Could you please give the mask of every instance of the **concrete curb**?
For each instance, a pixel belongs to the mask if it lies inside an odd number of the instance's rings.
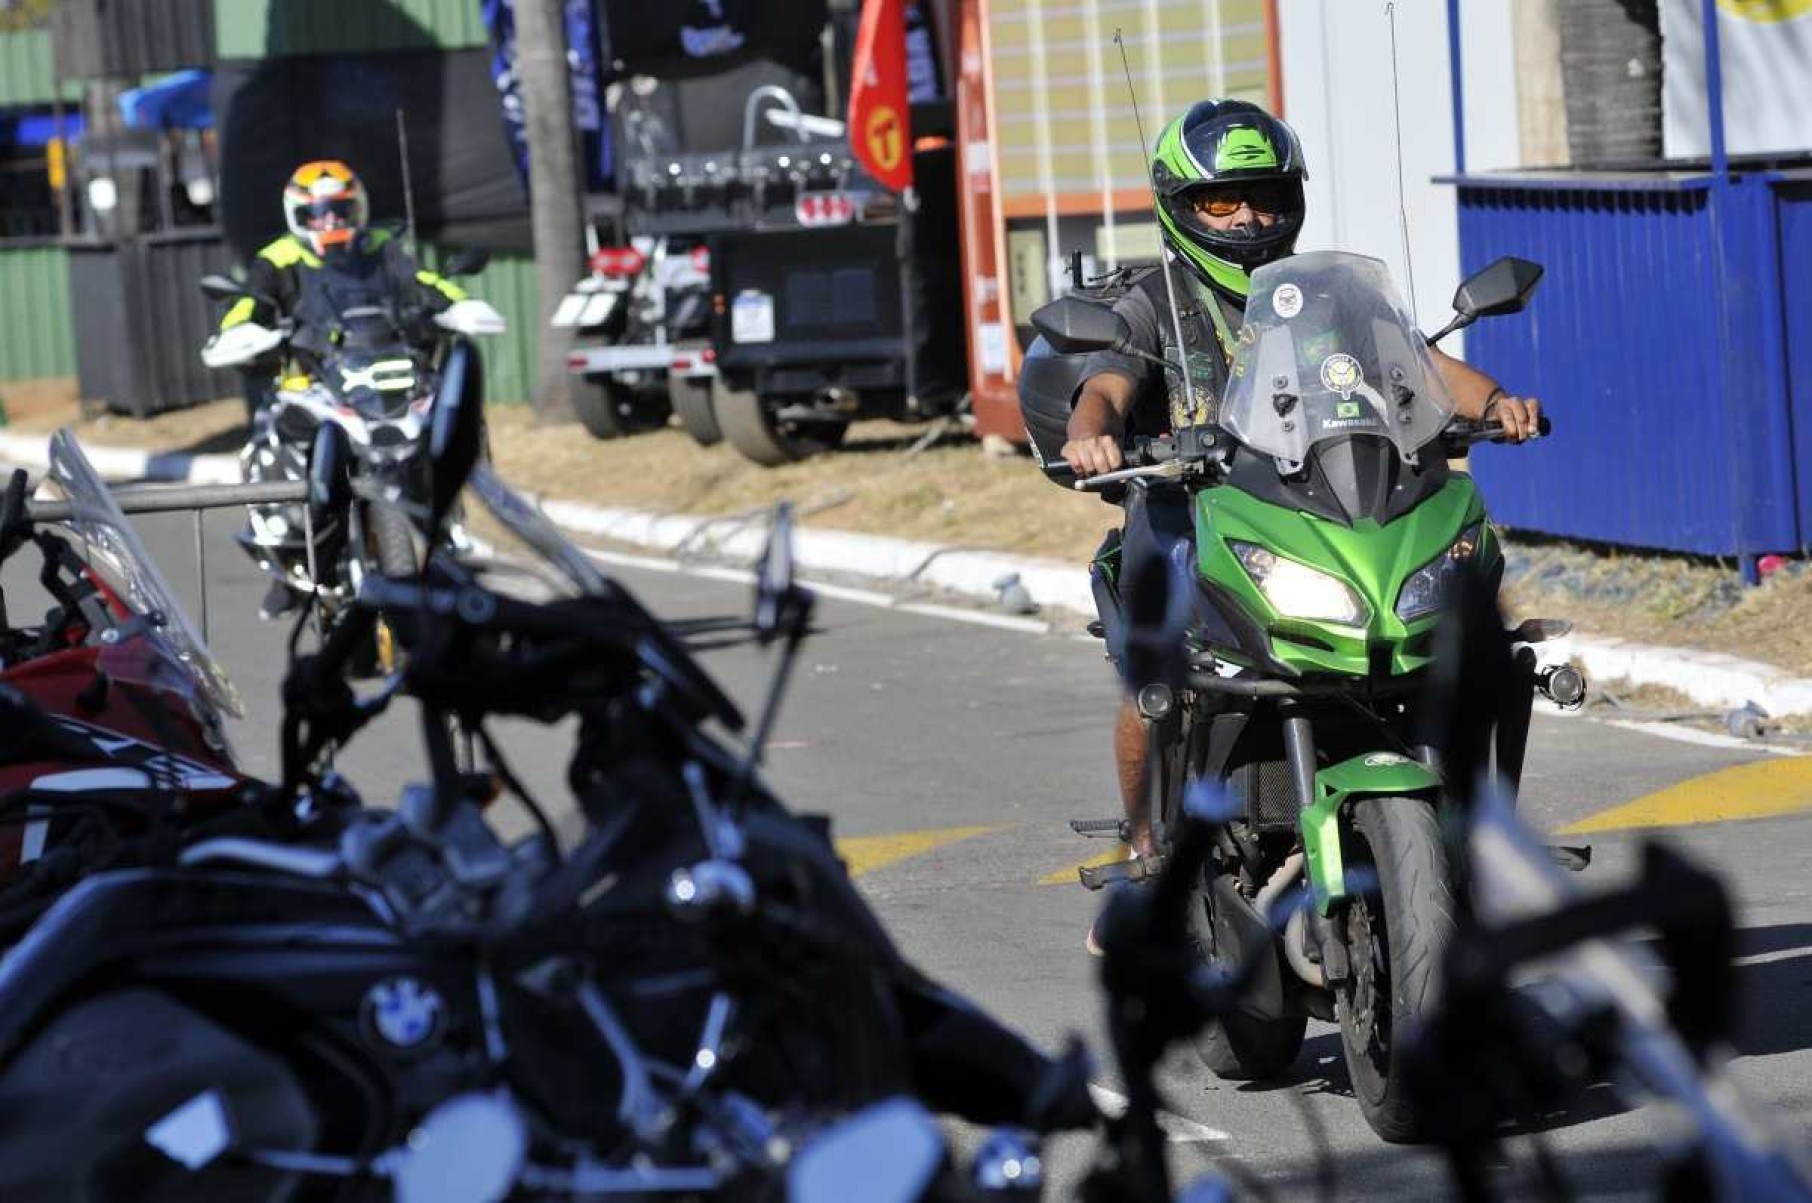
[[[986,601],[997,600],[1000,580],[1014,575],[1038,607],[1092,615],[1093,601],[1085,568],[1071,562],[949,547],[926,542],[832,530],[801,528],[796,541],[796,562],[806,572],[835,573],[894,588],[926,587]],[[1706,708],[1735,709],[1752,702],[1774,717],[1812,714],[1812,682],[1770,665],[1718,653],[1641,644],[1612,637],[1575,634],[1540,648],[1544,662],[1571,660],[1591,677],[1672,688]],[[601,507],[537,497],[547,515],[568,530],[668,554],[676,559],[750,563],[760,554],[766,539],[765,511],[711,518]],[[95,467],[110,478],[235,484],[240,480],[237,458],[230,455],[185,455],[84,445]],[[38,468],[47,463],[47,438],[0,432],[0,460]]]

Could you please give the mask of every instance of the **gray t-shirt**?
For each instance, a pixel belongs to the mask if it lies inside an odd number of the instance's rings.
[[[1119,375],[1133,382],[1136,390],[1128,432],[1152,436],[1172,430],[1170,389],[1163,377],[1169,375],[1171,386],[1178,381],[1152,362],[1111,350],[1092,351],[1085,362],[1083,380],[1105,372]],[[1131,287],[1111,306],[1129,325],[1130,345],[1152,355],[1162,355],[1170,338],[1167,311],[1161,316],[1150,289],[1142,283]],[[1213,330],[1199,330],[1208,322],[1192,320],[1186,312],[1183,322],[1191,356],[1212,355],[1212,362],[1197,365],[1197,389],[1205,387],[1204,376],[1212,378],[1213,403],[1217,409],[1221,384],[1225,379],[1225,355]],[[1229,331],[1237,331],[1245,319],[1242,310],[1216,292],[1215,301],[1220,304]],[[1182,279],[1175,280],[1182,301],[1191,285]],[[1163,290],[1162,277],[1153,276],[1157,290]]]

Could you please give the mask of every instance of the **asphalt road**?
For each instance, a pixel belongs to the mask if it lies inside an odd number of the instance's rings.
[[[797,809],[829,812],[866,892],[907,952],[926,968],[1049,1048],[1079,1030],[1100,1051],[1099,999],[1082,939],[1098,900],[1073,884],[1073,866],[1101,848],[1070,835],[1065,820],[1116,813],[1106,730],[1116,691],[1096,645],[1075,637],[1028,634],[827,599],[818,610],[822,632],[808,644],[771,743],[769,777]],[[1313,1022],[1304,1051],[1285,1082],[1245,1087],[1216,1082],[1186,1049],[1171,1059],[1162,1082],[1177,1123],[1172,1151],[1185,1174],[1221,1158],[1236,1159],[1286,1198],[1310,1197],[1317,1157],[1298,1108],[1310,1109],[1329,1133],[1343,1198],[1447,1198],[1443,1167],[1426,1152],[1382,1145],[1358,1116],[1332,1026]],[[1742,944],[1738,1077],[1754,1096],[1803,1133],[1812,1094],[1812,948],[1805,818],[1789,815],[1679,827],[1666,836],[1722,871],[1739,901]],[[1660,815],[1677,819],[1701,806],[1741,807],[1756,772],[1786,791],[1803,788],[1797,764],[1778,771],[1740,767],[1773,760],[1748,750],[1695,746],[1580,718],[1539,717],[1522,808],[1539,827],[1554,829],[1675,787]],[[209,617],[213,646],[249,703],[233,737],[249,771],[275,775],[276,686],[283,667],[283,631],[254,617],[263,582],[227,539],[235,519],[216,514],[208,529]],[[1652,1110],[1626,1112],[1606,1085],[1575,1110],[1546,1118],[1540,1129],[1582,1195],[1606,1199],[1651,1197],[1652,1143],[1666,1126]],[[398,713],[367,733],[340,764],[371,801],[388,800],[422,769],[411,716]],[[619,574],[656,612],[673,617],[743,616],[751,600],[746,585],[627,568]],[[503,733],[517,770],[545,800],[558,800],[570,732],[513,727]],[[140,527],[178,591],[195,604],[193,537],[186,518],[148,518]],[[747,648],[706,653],[706,663],[752,711],[766,686],[766,658]],[[1611,884],[1627,871],[1646,831],[1595,833],[1596,858],[1586,881]],[[1072,1184],[1088,1143],[1074,1138],[1049,1151],[1056,1184]],[[30,592],[16,564],[4,577],[16,620]],[[1096,1080],[1112,1088],[1113,1071],[1103,1066]]]

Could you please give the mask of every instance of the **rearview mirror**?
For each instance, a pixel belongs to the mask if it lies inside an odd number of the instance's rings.
[[[1152,547],[1129,553],[1123,549],[1122,588],[1126,600],[1124,648],[1120,667],[1129,691],[1143,703],[1148,689],[1157,685],[1171,690],[1183,684],[1184,640],[1193,617],[1191,564],[1188,558],[1189,541],[1178,540],[1169,554]]]
[[[1527,260],[1504,256],[1462,282],[1456,291],[1452,306],[1458,314],[1470,319],[1521,312],[1544,274],[1543,266]]]
[[[1531,261],[1504,256],[1463,281],[1456,291],[1453,301],[1456,316],[1426,341],[1432,346],[1448,334],[1470,325],[1481,317],[1504,315],[1519,312],[1524,308],[1544,273],[1542,266]]]
[[[482,248],[466,248],[455,253],[445,264],[440,274],[447,277],[457,277],[474,275],[483,270],[489,262],[489,252]]]
[[[1107,306],[1067,295],[1040,308],[1031,315],[1032,325],[1054,349],[1063,354],[1081,353],[1120,347],[1131,338],[1131,331],[1124,318]]]
[[[213,299],[222,300],[237,300],[251,295],[244,286],[226,276],[218,274],[210,274],[201,278],[198,283],[203,294]]]
[[[455,339],[444,361],[430,427],[428,448],[432,474],[431,528],[437,531],[463,488],[482,451],[484,439],[482,363],[474,346],[464,338]]]
[[[802,595],[795,582],[793,510],[790,502],[782,501],[776,505],[767,545],[757,570],[753,627],[758,639],[764,644],[801,626],[805,616]]]
[[[305,504],[311,536],[315,544],[316,570],[324,583],[335,583],[341,549],[348,530],[346,522],[342,520],[352,495],[352,452],[349,437],[344,427],[329,421],[318,426],[310,452],[307,469],[308,497]]]
[[[936,1123],[920,1104],[902,1095],[872,1105],[821,1132],[804,1145],[787,1169],[787,1198],[795,1203],[831,1203],[849,1199],[854,1194],[874,1203],[909,1203],[924,1197],[946,1155],[944,1140]],[[861,1190],[852,1192],[852,1183],[863,1183]]]

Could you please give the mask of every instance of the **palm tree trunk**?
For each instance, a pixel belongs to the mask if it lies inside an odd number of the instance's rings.
[[[583,273],[583,241],[581,191],[574,137],[563,0],[515,0],[517,68],[528,144],[532,228],[537,266],[540,326],[533,407],[536,424],[572,421],[574,414],[566,361],[571,335],[550,323],[556,307]]]

